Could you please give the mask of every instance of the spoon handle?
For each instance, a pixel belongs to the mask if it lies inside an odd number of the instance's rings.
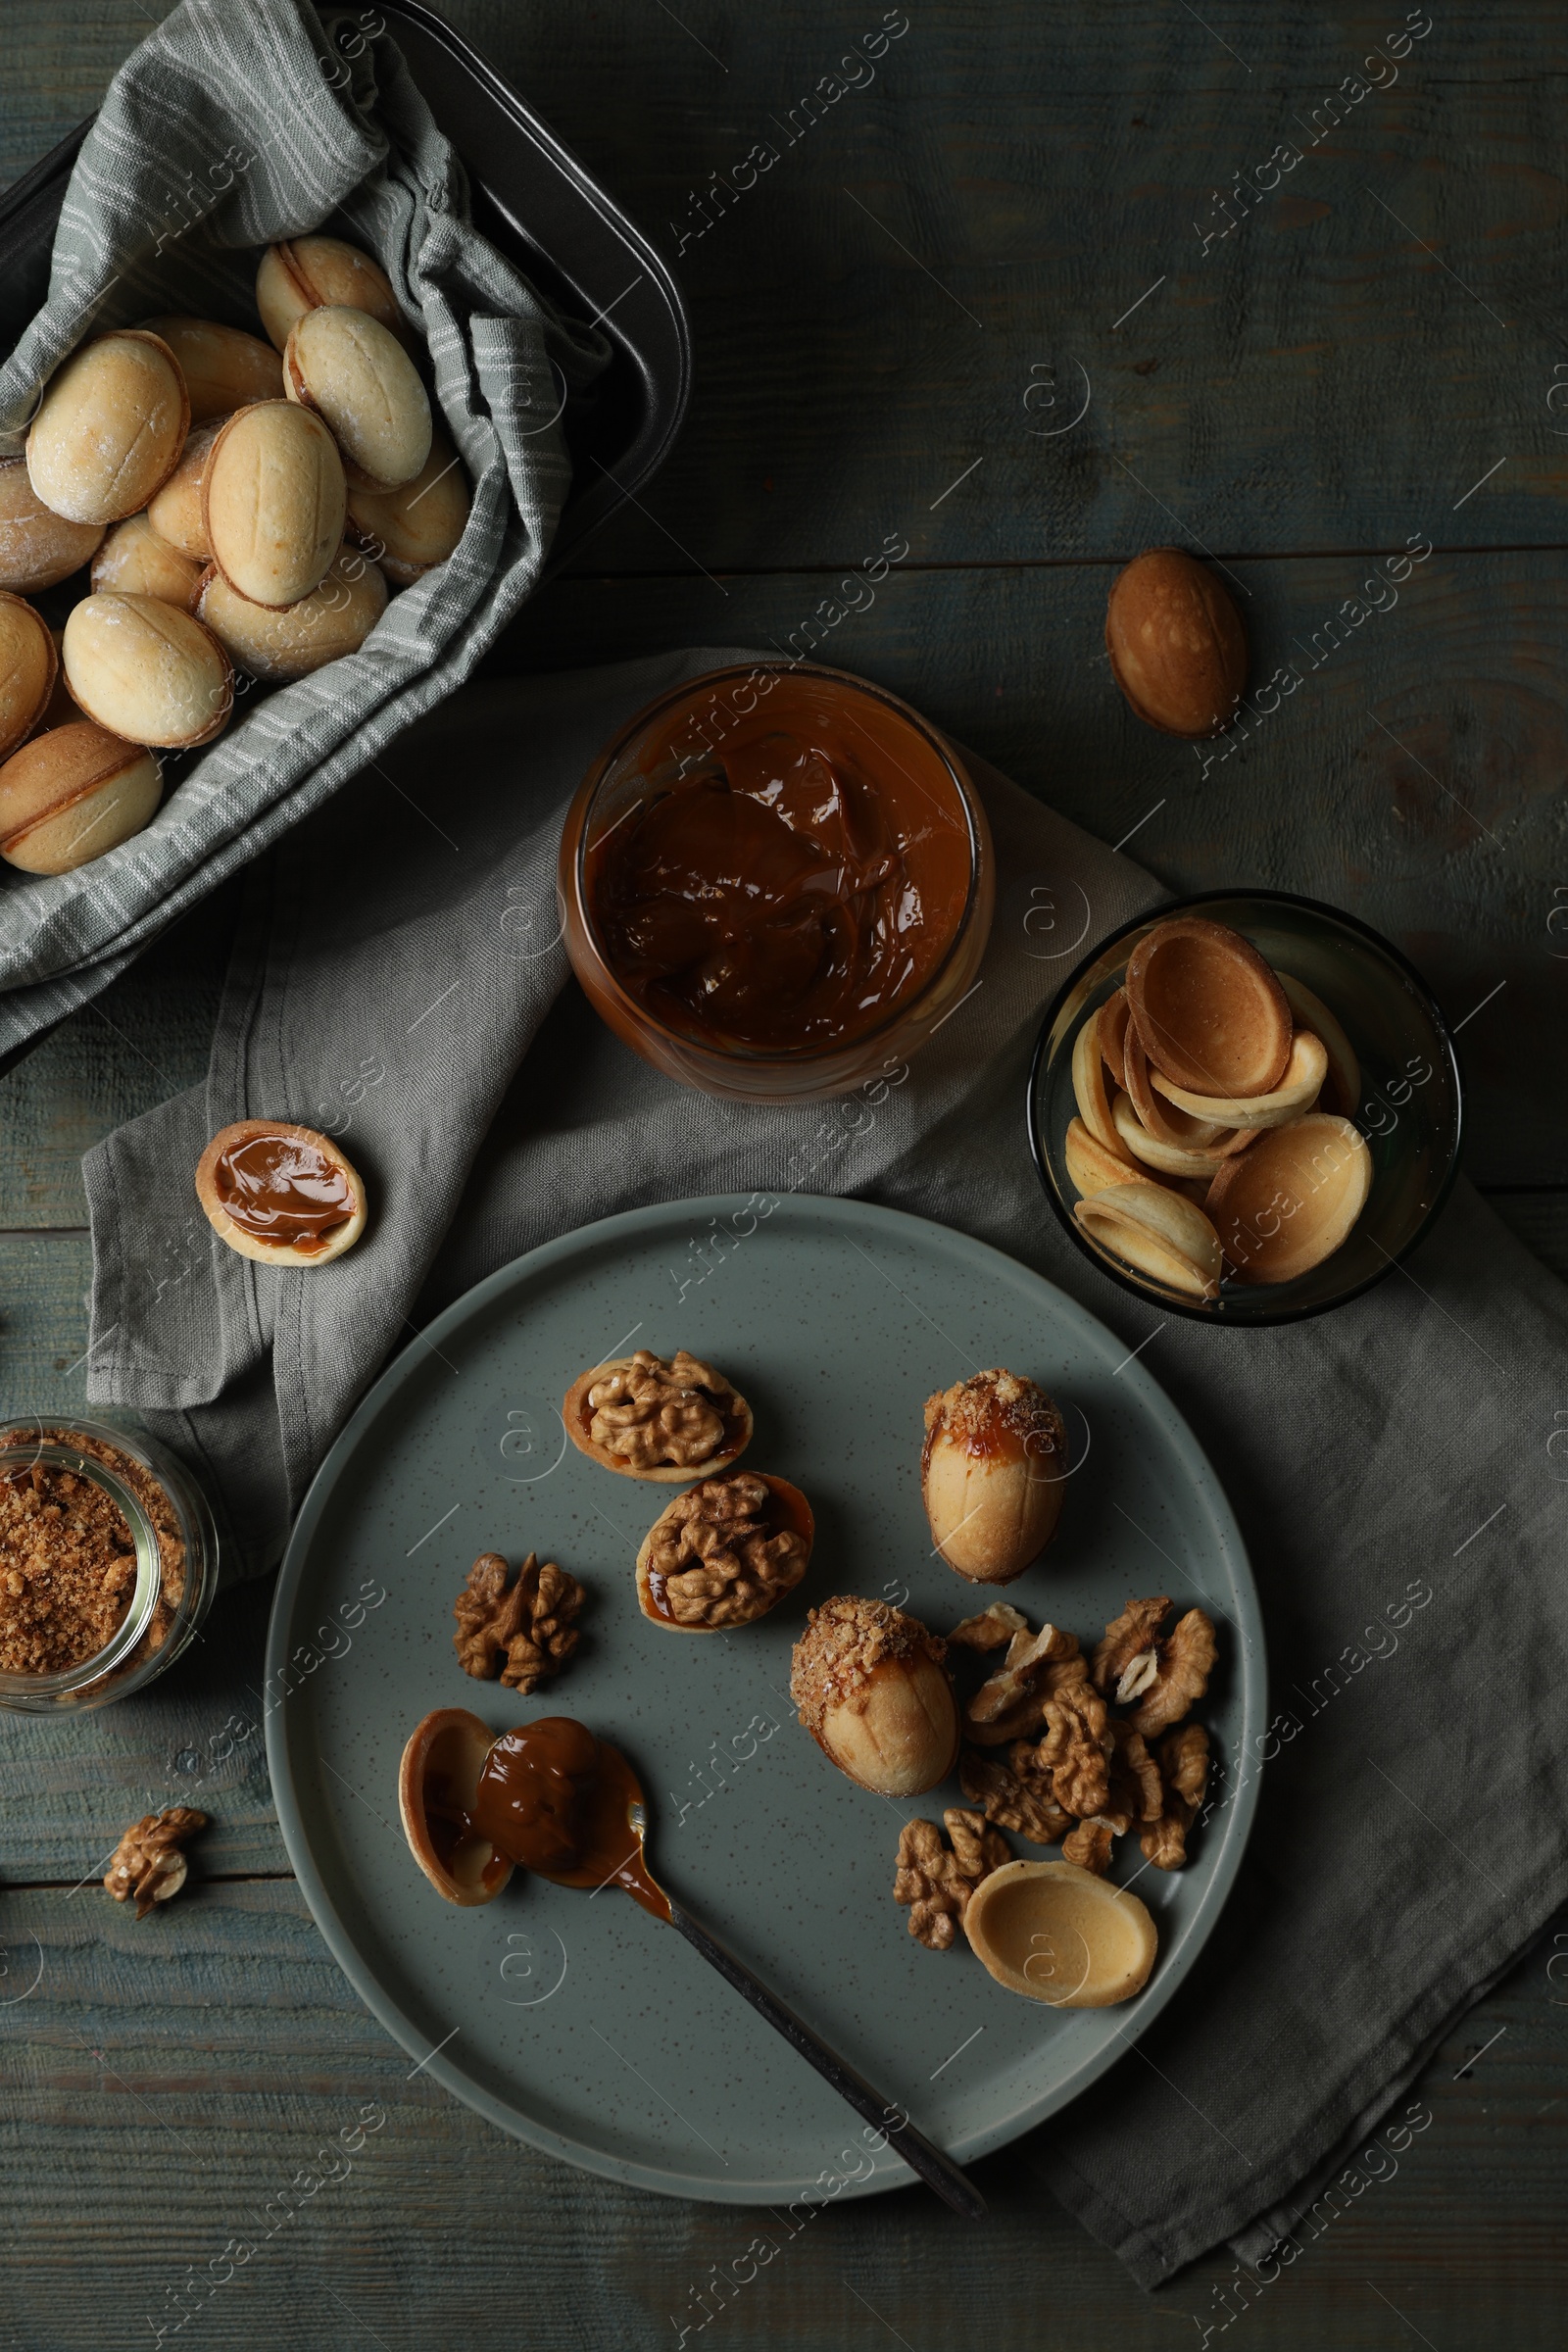
[[[697,1951],[807,2060],[857,2112],[869,2122],[912,2170],[955,2211],[971,2220],[983,2219],[988,2211],[983,2197],[960,2169],[915,2128],[902,2108],[887,2098],[840,2057],[724,1943],[671,1897],[670,1921]]]

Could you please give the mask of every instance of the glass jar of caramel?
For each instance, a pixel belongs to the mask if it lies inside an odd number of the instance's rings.
[[[218,1586],[219,1545],[213,1516],[202,1491],[183,1464],[148,1437],[85,1420],[39,1419],[0,1422],[0,1707],[31,1712],[83,1711],[142,1689],[183,1652],[204,1618]]]
[[[918,1049],[975,984],[995,905],[992,852],[984,808],[961,763],[936,731],[893,695],[841,671],[781,661],[718,669],[668,691],[628,722],[594,761],[567,813],[559,863],[567,952],[583,990],[612,1030],[668,1076],[720,1097],[777,1103],[845,1094]]]

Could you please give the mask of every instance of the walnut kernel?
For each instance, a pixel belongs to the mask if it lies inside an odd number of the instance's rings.
[[[1156,1673],[1142,1692],[1138,1706],[1129,1719],[1135,1729],[1147,1740],[1180,1722],[1196,1700],[1203,1695],[1218,1653],[1213,1624],[1201,1610],[1194,1608],[1180,1618],[1170,1635],[1156,1645]]]
[[[136,1920],[142,1920],[155,1904],[171,1899],[185,1883],[188,1868],[182,1842],[208,1826],[208,1816],[196,1809],[179,1806],[144,1816],[122,1834],[102,1883],[118,1902],[136,1898]]]
[[[554,1563],[539,1564],[536,1553],[529,1552],[509,1592],[507,1563],[501,1554],[488,1551],[475,1562],[454,1607],[459,1629],[453,1641],[465,1672],[477,1679],[500,1679],[504,1687],[530,1693],[552,1679],[575,1651],[580,1638],[575,1622],[585,1601],[584,1586]]]
[[[1206,1731],[1198,1724],[1186,1724],[1168,1734],[1158,1749],[1158,1762],[1163,1784],[1163,1810],[1141,1834],[1140,1843],[1148,1860],[1155,1867],[1167,1871],[1183,1867],[1187,1860],[1186,1840],[1202,1801],[1208,1775],[1209,1745]]]
[[[959,1781],[964,1794],[995,1824],[1041,1844],[1057,1844],[1073,1828],[1073,1818],[1055,1802],[1050,1775],[1040,1767],[1037,1742],[1019,1739],[1009,1748],[1005,1758],[965,1747],[959,1757]]]
[[[629,1357],[610,1360],[581,1375],[567,1393],[562,1408],[565,1427],[579,1448],[602,1465],[635,1478],[680,1484],[703,1471],[715,1472],[735,1462],[751,1440],[753,1422],[750,1406],[722,1374],[681,1348],[667,1360],[643,1348]]]
[[[945,1848],[936,1825],[922,1818],[908,1821],[901,1834],[894,1889],[895,1901],[910,1908],[908,1932],[933,1951],[951,1948],[972,1893],[987,1875],[1012,1858],[1005,1841],[979,1812],[949,1807],[943,1815],[953,1850]]]

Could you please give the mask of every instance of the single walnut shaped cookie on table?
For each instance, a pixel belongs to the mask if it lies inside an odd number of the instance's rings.
[[[1012,1859],[1006,1841],[980,1812],[949,1807],[943,1814],[952,1848],[945,1847],[935,1823],[919,1818],[906,1824],[900,1838],[894,1890],[895,1901],[909,1908],[908,1933],[932,1950],[950,1950],[974,1890],[991,1872]]]
[[[563,1406],[564,1423],[573,1443],[590,1459],[618,1474],[652,1482],[679,1484],[720,1472],[736,1462],[752,1439],[753,1417],[751,1407],[721,1373],[680,1348],[667,1360],[643,1348],[629,1357],[612,1359],[583,1373],[567,1392]]]
[[[171,1899],[185,1884],[188,1866],[183,1843],[208,1826],[208,1815],[193,1808],[178,1806],[142,1817],[122,1836],[102,1884],[118,1902],[135,1898],[137,1921],[144,1919],[153,1906]]]
[[[501,1554],[488,1551],[476,1560],[454,1606],[459,1629],[453,1641],[465,1672],[477,1679],[500,1680],[503,1686],[528,1695],[553,1679],[573,1654],[580,1639],[576,1621],[586,1599],[584,1586],[553,1562],[540,1563],[531,1551],[508,1589],[509,1565]]]
[[[789,1482],[775,1475],[739,1470],[701,1481],[666,1506],[645,1539],[637,1557],[637,1592],[644,1614],[665,1629],[694,1634],[719,1632],[751,1624],[762,1616],[799,1584],[809,1561],[815,1523],[808,1498]]]

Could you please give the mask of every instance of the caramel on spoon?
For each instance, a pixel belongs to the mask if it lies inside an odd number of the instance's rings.
[[[486,1744],[476,1773],[460,1792],[450,1766],[440,1774],[438,1835],[432,1838],[418,1782],[421,1758],[431,1753],[428,1716],[405,1748],[399,1792],[405,1831],[421,1870],[451,1901],[487,1901],[490,1894],[468,1891],[484,1875],[497,1892],[514,1864],[561,1885],[594,1890],[617,1885],[654,1918],[671,1925],[865,2119],[948,2205],[970,2220],[984,2217],[985,2202],[961,2170],[915,2128],[905,2113],[839,2056],[728,1947],[661,1886],[648,1868],[644,1849],[650,1815],[640,1783],[625,1755],[570,1717],[542,1717],[493,1739],[478,1718],[469,1716],[468,1759],[475,1755],[477,1733]],[[466,1860],[462,1892],[443,1886],[443,1858],[455,1853]],[[440,1710],[442,1763],[455,1743],[457,1710]],[[497,1875],[483,1870],[477,1858],[486,1853],[509,1867]]]

